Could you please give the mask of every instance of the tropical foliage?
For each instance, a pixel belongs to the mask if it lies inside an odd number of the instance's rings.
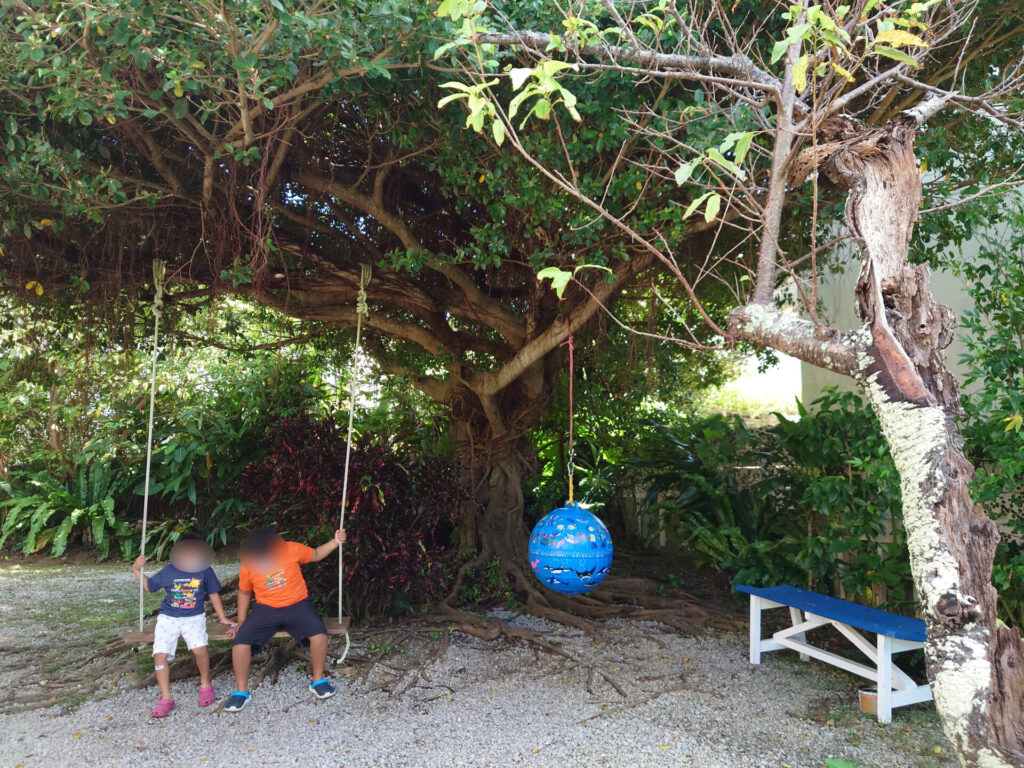
[[[633,462],[649,476],[649,509],[686,544],[716,566],[732,572],[735,582],[757,585],[794,583],[874,604],[906,609],[912,601],[905,537],[901,524],[899,480],[874,416],[857,395],[830,391],[801,411],[799,421],[780,416],[777,426],[753,431],[738,416],[732,419],[716,414],[674,427],[659,424],[642,457]]]
[[[252,505],[249,516],[251,526],[272,525],[284,536],[315,546],[329,539],[343,517],[346,531],[344,582],[347,609],[357,617],[396,613],[446,596],[451,577],[453,532],[466,494],[460,484],[458,467],[451,457],[412,453],[407,447],[368,433],[353,446],[349,475],[347,504],[343,495],[346,445],[344,432],[329,419],[313,420],[306,414],[271,425],[266,437],[268,454],[245,469],[240,486],[241,496]],[[333,560],[314,567],[310,578],[314,599],[329,611],[337,612],[337,566]]]

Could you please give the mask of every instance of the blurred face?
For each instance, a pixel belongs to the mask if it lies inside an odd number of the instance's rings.
[[[173,566],[186,573],[199,573],[213,564],[213,550],[203,541],[191,540],[177,542],[171,550],[170,559]]]
[[[285,559],[285,541],[278,536],[274,536],[264,546],[245,549],[242,553],[242,563],[253,572],[262,574],[271,573],[280,569]]]

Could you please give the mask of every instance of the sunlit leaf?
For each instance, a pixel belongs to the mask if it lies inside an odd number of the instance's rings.
[[[572,278],[572,273],[561,269],[557,267],[548,267],[537,272],[537,277],[539,280],[550,279],[552,283],[552,287],[560,299],[562,298],[566,287]]]
[[[898,48],[907,46],[916,47],[927,47],[928,43],[916,35],[907,31],[898,29],[880,31],[875,40],[876,45],[882,44],[889,45]]]
[[[807,53],[803,53],[792,67],[792,82],[797,93],[801,93],[806,89],[807,83],[807,72],[809,61],[809,57]]]
[[[709,223],[715,220],[719,212],[721,206],[722,200],[721,196],[717,193],[713,193],[708,200],[704,215],[705,221]]]

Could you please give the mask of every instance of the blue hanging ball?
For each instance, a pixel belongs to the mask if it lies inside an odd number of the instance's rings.
[[[571,501],[564,506],[552,511],[539,520],[532,531],[528,550],[531,567],[542,584],[552,590],[563,594],[582,594],[596,587],[607,575],[613,559],[612,539],[605,524],[596,516]]]

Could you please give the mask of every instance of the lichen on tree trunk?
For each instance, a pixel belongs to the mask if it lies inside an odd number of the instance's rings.
[[[864,322],[856,374],[876,411],[901,478],[904,517],[913,576],[928,627],[927,664],[936,702],[946,732],[965,764],[984,766],[1020,765],[1024,757],[1024,726],[1021,700],[1024,695],[1024,650],[1018,633],[997,626],[997,594],[991,583],[991,568],[998,537],[995,525],[968,494],[975,470],[963,454],[963,441],[956,423],[960,405],[957,386],[944,361],[944,350],[953,337],[956,321],[951,311],[933,300],[928,266],[909,264],[908,253],[921,195],[921,182],[913,152],[916,122],[903,115],[880,130],[868,130],[846,119],[822,127],[824,154],[819,158],[826,175],[849,190],[846,211],[848,224],[861,253],[862,269],[856,292],[859,315]]]

